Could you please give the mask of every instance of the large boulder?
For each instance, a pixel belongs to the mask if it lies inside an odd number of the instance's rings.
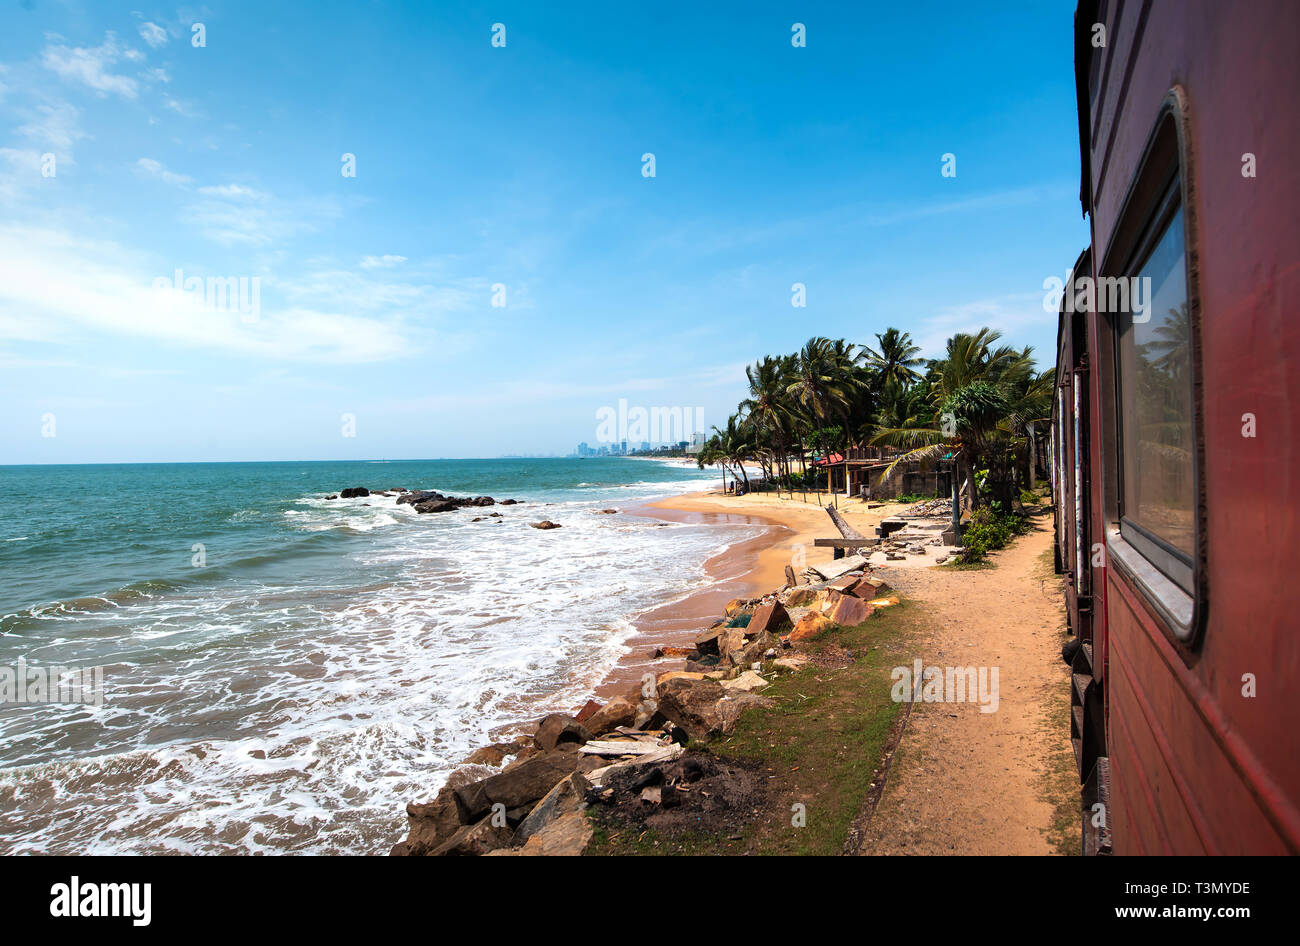
[[[415,511],[421,514],[453,511],[459,508],[457,504],[450,500],[442,499],[444,500],[430,500],[414,504]]]
[[[445,842],[463,826],[454,790],[446,785],[431,803],[411,803],[407,805],[408,825],[408,835],[405,840],[394,847],[391,853],[398,856],[420,856],[430,854]]]
[[[893,589],[882,579],[865,577],[858,580],[852,587],[850,593],[856,597],[866,600],[870,600],[881,596]]]
[[[413,505],[432,500],[443,500],[448,499],[444,495],[435,491],[425,490],[406,491],[396,499],[396,504],[409,504]]]
[[[550,822],[537,833],[531,836],[521,848],[501,849],[488,852],[489,856],[582,856],[594,835],[594,829],[583,811],[570,811]]]
[[[620,727],[632,727],[636,719],[637,709],[636,704],[622,697],[615,697],[586,720],[584,724],[589,732],[597,735],[615,730]]]
[[[520,846],[567,813],[581,811],[587,793],[592,785],[582,774],[576,772],[557,783],[533,808],[516,829],[511,844],[514,848]]]
[[[778,633],[791,627],[792,623],[784,606],[777,599],[760,606],[754,613],[745,631],[747,636],[753,637],[766,633]]]
[[[480,856],[495,850],[507,847],[512,843],[514,832],[506,819],[493,812],[474,824],[463,826],[445,842],[432,852],[432,856]]]
[[[795,642],[813,639],[836,626],[834,621],[827,617],[816,612],[809,612],[800,618],[794,629],[789,634],[786,639],[791,642]]]
[[[682,729],[693,739],[706,739],[731,732],[742,712],[750,707],[770,705],[771,701],[766,698],[743,692],[729,695],[720,683],[707,679],[695,681],[681,678],[668,681],[659,688],[658,701],[658,714]]]
[[[696,649],[702,654],[718,655],[720,652],[719,639],[731,629],[726,627],[722,622],[698,634],[695,639]]]
[[[544,752],[549,752],[565,744],[582,745],[591,739],[591,733],[587,728],[571,716],[557,713],[549,715],[542,719],[534,736],[535,745]]]
[[[350,488],[345,488],[338,494],[342,498],[351,498],[366,497],[370,495],[370,491],[364,487],[352,487]]]
[[[515,763],[499,774],[455,789],[454,793],[462,824],[476,822],[491,810],[494,804],[501,804],[508,811],[530,805],[542,797],[560,780],[580,769],[584,761],[582,754],[572,751],[542,753]]]
[[[781,648],[780,638],[774,633],[765,632],[747,643],[741,648],[731,651],[729,655],[731,663],[735,666],[745,668],[758,661],[763,660],[768,651]]]
[[[831,609],[827,615],[834,622],[847,627],[851,627],[861,624],[871,615],[873,608],[866,600],[852,595],[839,595],[832,605]]]
[[[749,692],[768,686],[768,681],[752,670],[748,670],[733,679],[720,681],[721,686],[726,690],[733,693],[737,691]]]

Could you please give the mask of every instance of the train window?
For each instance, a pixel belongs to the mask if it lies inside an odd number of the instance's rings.
[[[1195,446],[1193,428],[1191,325],[1188,302],[1183,213],[1177,202],[1178,184],[1173,182],[1165,205],[1141,250],[1131,292],[1136,301],[1117,317],[1122,471],[1120,494],[1120,533],[1168,578],[1191,594],[1196,528]]]
[[[1116,425],[1115,436],[1106,438],[1104,449],[1109,469],[1103,488],[1108,558],[1158,615],[1171,637],[1194,648],[1204,627],[1208,594],[1204,564],[1205,545],[1201,471],[1203,446],[1197,387],[1199,309],[1196,287],[1195,204],[1186,197],[1195,174],[1193,154],[1187,149],[1189,113],[1184,89],[1174,85],[1163,102],[1111,236],[1097,291],[1099,320],[1110,328],[1099,340],[1103,415]]]

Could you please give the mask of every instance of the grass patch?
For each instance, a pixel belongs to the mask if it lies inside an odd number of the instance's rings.
[[[1043,783],[1043,797],[1053,808],[1052,823],[1048,832],[1048,840],[1057,855],[1080,856],[1082,852],[1080,801],[1080,786],[1074,756],[1067,743],[1071,725],[1070,710],[1070,679],[1067,671],[1062,674],[1061,685],[1055,688],[1045,709],[1046,721],[1052,732],[1058,734],[1065,745],[1064,750],[1052,753],[1047,762]],[[1055,572],[1053,548],[1049,547],[1037,558],[1035,575],[1046,593],[1054,594],[1059,604],[1061,627],[1058,637],[1062,645],[1072,637],[1067,628],[1061,578]]]
[[[925,610],[904,598],[897,606],[879,609],[862,625],[830,631],[805,646],[815,663],[796,672],[767,671],[765,675],[774,682],[762,694],[776,700],[774,706],[744,714],[734,733],[699,748],[721,759],[754,765],[767,777],[768,797],[760,811],[737,811],[734,829],[711,836],[665,836],[653,831],[613,831],[593,813],[596,835],[588,851],[592,854],[722,854],[837,855],[842,852],[849,829],[862,807],[902,705],[891,700],[891,668],[907,662],[905,643],[923,628]],[[796,802],[805,806],[805,826],[794,825]]]

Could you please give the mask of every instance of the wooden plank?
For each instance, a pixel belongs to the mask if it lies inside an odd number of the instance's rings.
[[[855,538],[814,538],[814,546],[839,549],[851,549],[874,546],[880,540],[864,537]]]
[[[657,741],[605,741],[591,740],[580,747],[579,751],[584,754],[591,754],[605,756],[645,755],[657,752],[667,747]]]

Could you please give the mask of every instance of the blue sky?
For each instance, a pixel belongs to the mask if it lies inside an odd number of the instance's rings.
[[[950,333],[990,325],[1051,361],[1055,319],[1042,308],[1044,278],[1065,276],[1088,234],[1077,203],[1078,161],[1071,61],[1071,3],[971,4],[587,4],[219,3],[198,7],[35,0],[0,11],[0,463],[433,457],[565,452],[596,437],[598,409],[613,405],[701,407],[706,424],[722,424],[744,392],[743,366],[761,355],[793,350],[815,333],[862,342],[895,324],[936,354]],[[180,268],[186,277],[258,279],[256,318],[154,288]],[[793,283],[806,284],[806,308],[791,307]],[[805,23],[807,47],[791,46],[793,23]],[[940,175],[943,154],[956,155],[956,177]],[[344,153],[356,155],[356,177],[341,174]],[[655,177],[642,176],[642,154],[655,154]],[[494,23],[505,24],[505,47],[492,46]],[[203,23],[206,47],[193,46],[193,23]]]

